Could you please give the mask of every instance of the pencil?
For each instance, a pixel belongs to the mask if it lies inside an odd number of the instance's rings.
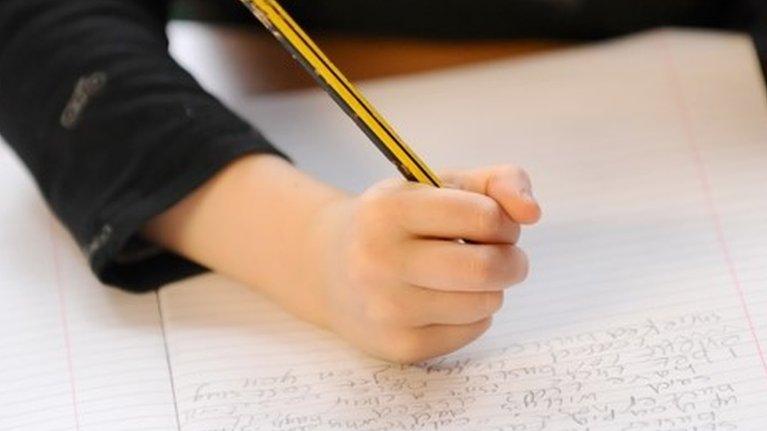
[[[240,0],[279,41],[319,84],[408,180],[438,187],[442,184],[431,170],[399,136],[384,118],[363,95],[343,74],[280,5],[276,0]]]

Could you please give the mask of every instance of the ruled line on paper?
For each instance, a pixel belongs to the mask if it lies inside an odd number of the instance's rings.
[[[168,373],[171,393],[175,417],[175,424],[178,431],[181,431],[181,424],[177,399],[175,379],[169,348],[164,310],[160,290],[156,290],[155,293],[159,318],[160,327]]]
[[[75,377],[72,350],[72,346],[68,320],[66,292],[62,275],[61,260],[59,256],[59,246],[57,236],[55,230],[55,221],[51,219],[48,227],[50,234],[51,246],[55,280],[57,288],[61,318],[61,324],[65,348],[70,387],[75,430],[80,431],[80,414],[78,404],[77,390],[75,382]]]
[[[713,226],[717,240],[721,250],[722,257],[751,333],[756,351],[761,362],[765,377],[767,377],[767,358],[756,329],[745,292],[726,237],[721,216],[713,195],[711,179],[702,156],[699,144],[699,138],[692,120],[690,109],[683,91],[677,65],[671,50],[669,37],[664,37],[659,40],[664,63],[669,73],[670,85],[676,106],[682,123],[686,141],[691,152],[710,220]]]

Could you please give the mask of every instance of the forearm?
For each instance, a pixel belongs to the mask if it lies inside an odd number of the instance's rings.
[[[255,130],[205,91],[168,54],[165,33],[165,0],[1,0],[0,5],[0,132],[28,167],[53,211],[78,241],[96,275],[106,283],[137,292],[149,290],[204,270],[200,267],[143,241],[137,233],[147,221],[188,195],[233,160],[246,154],[278,152]]]
[[[318,278],[318,271],[324,270],[316,257],[322,254],[318,249],[317,232],[323,212],[329,204],[345,198],[343,193],[308,176],[278,157],[263,155],[251,155],[234,162],[188,197],[150,222],[144,232],[149,239],[173,251],[212,269],[252,286],[302,317],[317,324],[326,325],[318,289],[308,285]]]

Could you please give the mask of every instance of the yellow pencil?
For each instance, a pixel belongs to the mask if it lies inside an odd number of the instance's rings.
[[[280,5],[276,0],[241,0],[262,23],[304,67],[336,102],[351,118],[408,180],[440,187],[440,180],[417,155],[404,142],[387,122],[365,98],[362,94],[336,67]]]

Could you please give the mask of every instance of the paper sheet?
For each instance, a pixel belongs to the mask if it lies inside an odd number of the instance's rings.
[[[79,251],[49,214],[31,181],[3,143],[0,147],[0,169],[3,179],[0,191],[0,308],[0,430],[175,430],[174,404],[156,299],[156,295],[136,296],[101,286],[90,273]]]
[[[430,164],[440,168],[516,162],[530,170],[546,213],[542,224],[524,233],[523,244],[534,266],[529,282],[512,290],[490,333],[456,354],[413,367],[401,367],[370,359],[329,334],[297,320],[244,287],[211,274],[181,283],[153,295],[135,297],[100,287],[92,280],[73,245],[51,221],[18,164],[3,149],[0,159],[10,179],[0,190],[3,199],[0,259],[0,339],[4,345],[0,363],[0,429],[92,430],[169,429],[210,431],[364,429],[459,430],[761,430],[767,428],[767,216],[767,110],[763,86],[751,44],[742,36],[691,32],[659,32],[609,44],[536,58],[367,84],[364,89]],[[228,96],[230,102],[307,170],[339,186],[355,191],[396,173],[320,92],[251,100]],[[192,70],[208,65],[194,63],[194,56],[176,51]]]

